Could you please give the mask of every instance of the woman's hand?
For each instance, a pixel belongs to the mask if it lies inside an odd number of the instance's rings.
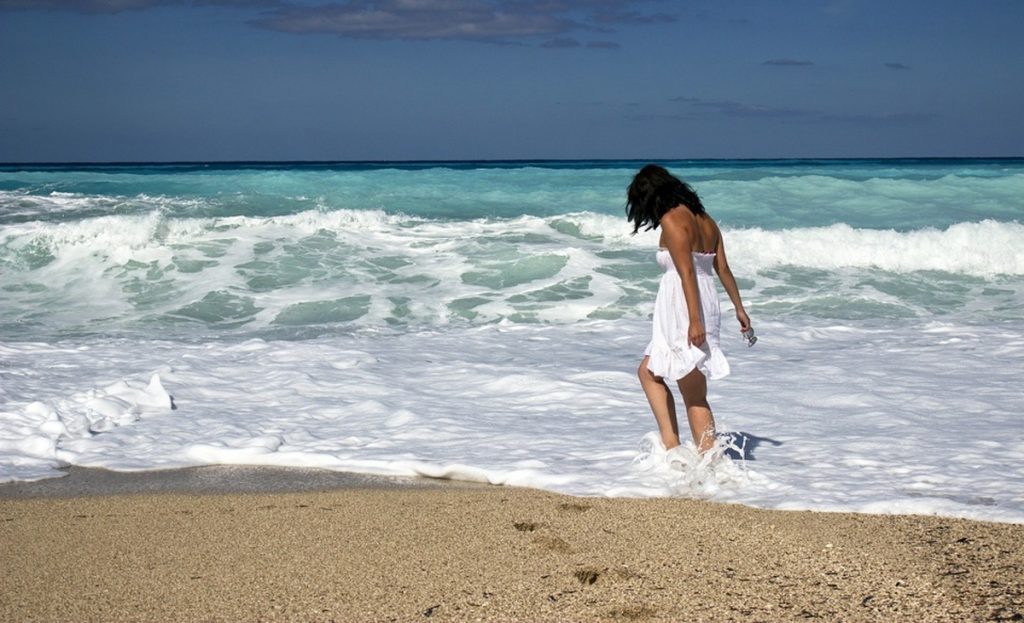
[[[751,323],[749,317],[744,310],[737,310],[736,315],[738,321],[741,326],[741,332],[744,332],[751,328]]]
[[[688,334],[688,344],[697,347],[702,346],[705,340],[705,329],[702,322],[698,320],[692,320],[689,325]]]

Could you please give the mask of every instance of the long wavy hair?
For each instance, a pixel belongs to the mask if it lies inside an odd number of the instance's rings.
[[[664,213],[682,204],[695,215],[706,214],[703,204],[695,191],[686,183],[673,176],[664,168],[658,165],[648,164],[635,175],[627,191],[626,213],[628,220],[634,224],[634,234],[646,225],[645,231],[657,228]]]

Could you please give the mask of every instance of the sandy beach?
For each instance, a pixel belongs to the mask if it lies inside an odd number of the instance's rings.
[[[261,493],[184,491],[112,493],[82,496],[7,497],[0,500],[0,621],[777,621],[814,619],[832,621],[1003,621],[1024,619],[1024,526],[928,517],[769,511],[693,500],[578,498],[519,488],[478,486],[415,486],[371,487],[357,481],[342,489]]]

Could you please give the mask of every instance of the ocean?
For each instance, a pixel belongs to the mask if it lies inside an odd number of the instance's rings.
[[[734,372],[708,389],[723,442],[713,461],[690,455],[684,468],[665,462],[635,370],[647,341],[659,270],[654,259],[657,231],[633,235],[624,215],[625,189],[641,161],[0,165],[0,483],[59,477],[69,465],[133,471],[216,464],[316,467],[372,474],[460,479],[533,487],[582,496],[689,496],[780,509],[927,514],[1024,523],[1024,331],[1024,159],[902,159],[898,160],[685,160],[660,162],[694,186],[724,232],[726,247],[760,342],[747,348],[723,292],[723,345]]]

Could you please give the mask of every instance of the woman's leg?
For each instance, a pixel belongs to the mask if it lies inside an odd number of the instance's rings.
[[[654,375],[647,367],[648,356],[644,356],[638,368],[638,377],[659,427],[661,438],[666,449],[670,449],[680,445],[677,418],[673,396],[661,377]]]
[[[701,453],[713,447],[715,440],[715,422],[707,398],[707,384],[705,376],[699,370],[695,369],[685,376],[677,381],[686,409],[690,428],[695,444]]]

